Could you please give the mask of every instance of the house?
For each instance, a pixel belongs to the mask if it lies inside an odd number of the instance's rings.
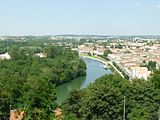
[[[131,73],[132,77],[142,79],[148,80],[146,79],[149,77],[151,73],[152,72],[147,70],[149,69],[145,67],[131,67],[130,71],[131,69]]]
[[[5,60],[6,59],[7,60],[11,59],[11,57],[8,52],[7,53],[1,54],[0,55],[0,59]]]
[[[40,56],[38,57],[43,58],[47,56],[43,53],[36,53],[35,56]]]

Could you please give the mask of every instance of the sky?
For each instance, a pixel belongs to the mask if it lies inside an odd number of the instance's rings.
[[[160,35],[160,0],[0,0],[0,35],[46,35],[69,34],[77,34],[82,35],[80,34],[90,35],[94,34],[95,35]]]

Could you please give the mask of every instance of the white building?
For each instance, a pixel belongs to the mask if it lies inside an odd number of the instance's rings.
[[[130,71],[131,70],[131,72],[130,72],[132,77],[142,79],[148,80],[146,79],[150,76],[151,72],[152,71],[147,71],[149,70],[145,67],[131,67]]]
[[[4,54],[0,54],[0,59],[5,60],[6,59],[7,60],[11,59],[11,57],[8,53],[8,52]]]
[[[36,53],[35,56],[40,56],[38,57],[43,58],[47,56],[43,53]]]
[[[94,50],[93,53],[95,55],[104,55],[104,51]]]

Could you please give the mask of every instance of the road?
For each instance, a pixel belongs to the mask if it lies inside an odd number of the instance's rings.
[[[85,55],[81,55],[82,57],[86,57],[92,59],[94,59],[101,62],[106,65],[111,65],[118,73],[123,79],[124,77],[124,75],[115,67],[111,61],[107,61],[101,60],[104,58],[98,57],[94,57]]]

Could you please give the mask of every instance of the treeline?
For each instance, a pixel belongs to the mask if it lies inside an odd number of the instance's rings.
[[[122,120],[124,117],[124,98],[125,100],[125,119],[128,120],[158,120],[160,107],[160,71],[156,71],[153,75],[148,81],[144,80],[133,80],[132,82],[125,79],[123,79],[119,76],[114,74],[110,75],[104,76],[98,79],[91,85],[87,88],[83,90],[77,91],[79,90],[75,90],[71,93],[69,98],[64,102],[62,106],[64,113],[65,119],[68,120]]]
[[[125,71],[123,70],[114,62],[113,61],[113,65],[122,73],[125,78],[129,80],[129,75],[128,77],[127,73],[123,72]]]
[[[17,46],[11,48],[9,52],[12,59],[10,60],[0,60],[0,120],[8,120],[9,116],[10,109],[23,110],[25,111],[25,118],[33,120],[42,119],[49,119],[54,117],[53,110],[58,106],[55,102],[56,99],[55,86],[68,82],[75,78],[80,76],[85,75],[86,67],[84,62],[79,58],[78,53],[69,49],[61,47],[55,47],[51,46],[43,48],[43,53],[48,57],[41,58],[35,55],[35,51],[27,49],[21,49],[21,47],[15,47]]]

